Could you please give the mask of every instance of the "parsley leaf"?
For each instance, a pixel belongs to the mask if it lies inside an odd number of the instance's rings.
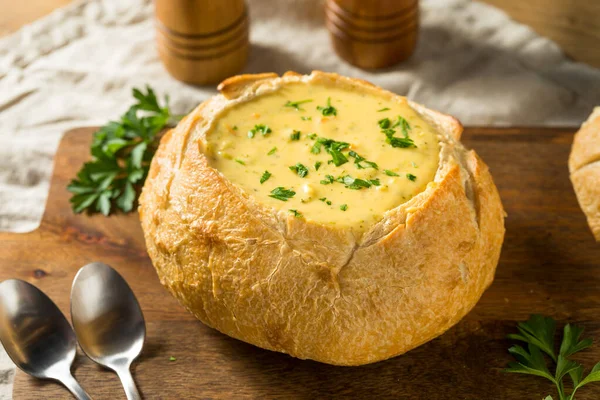
[[[275,153],[278,150],[277,147],[273,147],[267,154],[267,155],[271,155]]]
[[[269,179],[272,175],[269,171],[265,170],[260,179],[260,183],[262,184]]]
[[[303,217],[303,214],[299,212],[295,209],[289,209],[288,211],[293,214],[296,218],[300,218]]]
[[[355,164],[358,169],[362,169],[371,168],[378,169],[378,165],[374,162],[368,161],[363,157],[359,155],[355,152],[351,150],[348,154],[355,159]]]
[[[297,165],[291,166],[290,165],[289,169],[294,172],[299,176],[303,178],[306,177],[309,171],[307,167],[300,163],[295,164]]]
[[[417,147],[412,139],[408,138],[388,137],[387,142],[392,145],[392,147],[398,148],[402,148]]]
[[[319,200],[327,204],[327,205],[331,205],[332,203],[329,199],[328,201],[326,197],[322,197],[324,198],[319,198]]]
[[[408,137],[408,132],[411,128],[407,120],[400,116],[398,116],[396,122],[392,125],[389,118],[385,118],[378,121],[378,124],[386,136],[386,142],[396,148],[402,148],[417,147],[412,139]],[[396,130],[392,128],[396,128],[398,127],[402,130],[404,137],[402,138],[395,137]]]
[[[146,93],[134,87],[132,94],[136,101],[118,121],[111,121],[95,132],[90,151],[93,159],[85,163],[66,189],[73,194],[70,200],[73,211],[77,213],[85,211],[102,213],[107,216],[115,206],[125,212],[132,211],[137,197],[138,190],[143,184],[146,178],[151,160],[156,150],[160,133],[164,128],[173,124],[179,117],[172,115],[166,97],[164,107],[160,105],[155,93],[150,87],[146,86]]]
[[[326,179],[320,181],[321,184],[325,185],[332,184],[334,182],[335,178],[331,175],[326,175],[325,177]]]
[[[345,211],[346,211],[348,207],[347,204],[343,204],[340,206],[340,210]]]
[[[246,165],[246,164],[243,160],[239,159],[235,159],[234,161],[242,165]]]
[[[381,129],[386,129],[390,127],[391,125],[391,120],[390,122],[389,118],[385,118],[378,121],[378,124]]]
[[[509,352],[517,361],[510,362],[505,372],[533,375],[545,378],[555,384],[560,400],[575,400],[575,394],[579,388],[589,383],[600,381],[600,363],[596,364],[584,379],[582,365],[568,358],[575,353],[592,346],[592,339],[579,340],[584,329],[570,324],[564,325],[562,341],[557,355],[554,343],[556,323],[552,318],[539,315],[532,315],[528,321],[519,323],[517,327],[519,332],[506,336],[510,339],[521,341],[527,343],[527,348],[517,345],[510,347]],[[573,391],[569,394],[565,393],[563,378],[569,375],[573,383]],[[551,373],[544,357],[544,353],[548,355],[552,361],[556,365],[555,372]],[[552,397],[547,395],[547,399]]]
[[[296,141],[300,140],[301,132],[296,130],[295,129],[291,135],[290,133],[290,138],[292,141]]]
[[[295,101],[297,102],[288,101],[283,105],[286,107],[290,107],[300,111],[304,110],[298,106],[302,105],[300,104],[308,103],[314,101],[311,99],[306,99],[308,100]]]
[[[401,130],[404,136],[404,138],[408,138],[409,133],[408,132],[411,128],[407,120],[400,116],[398,116],[396,121],[393,126],[394,127],[400,127]]]
[[[329,116],[334,115],[332,116],[337,116],[337,109],[332,106],[331,105],[331,99],[332,98],[328,97],[327,102],[327,106],[325,107],[321,106],[317,106],[317,110],[321,112],[323,116]]]
[[[331,139],[323,138],[317,138],[317,140],[311,149],[311,153],[315,154],[319,154],[323,146],[332,157],[332,161],[336,166],[340,166],[348,162],[347,157],[341,152],[349,147],[349,143],[343,142],[339,142]]]
[[[321,161],[317,161],[314,166],[316,171],[318,171],[322,164],[322,162]]]
[[[406,176],[409,180],[414,182],[415,180],[416,182],[417,177],[414,175],[409,173],[407,174],[406,175]]]
[[[300,116],[301,120],[306,121],[312,121],[312,117],[308,116],[309,117],[305,116],[301,116],[301,118]]]
[[[260,133],[264,136],[265,136],[272,132],[271,128],[264,124],[256,124],[253,129],[251,129],[248,133],[248,137],[253,139],[256,133]]]
[[[271,191],[270,197],[283,201],[287,201],[288,199],[293,197],[296,193],[296,192],[291,189],[286,189],[283,187],[277,187]]]
[[[400,175],[390,170],[385,169],[384,172],[386,175],[391,176],[398,176]]]
[[[386,108],[388,107],[377,110],[377,112],[382,112],[390,110],[390,108]]]
[[[349,175],[344,175],[346,176],[337,178],[337,181],[344,184],[347,188],[355,190],[359,190],[364,188],[368,188],[372,186],[372,182],[371,181],[355,178],[353,178]],[[379,183],[378,180],[377,183]]]

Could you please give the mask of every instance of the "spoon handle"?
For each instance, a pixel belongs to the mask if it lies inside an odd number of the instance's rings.
[[[67,374],[64,378],[61,379],[61,383],[70,391],[77,400],[92,400],[92,399],[81,386],[75,378],[71,374]]]
[[[115,370],[121,381],[125,391],[128,400],[141,400],[141,396],[137,388],[134,380],[129,369],[129,365],[125,367],[122,367]]]

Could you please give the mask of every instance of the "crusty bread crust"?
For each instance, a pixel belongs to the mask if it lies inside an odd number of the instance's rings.
[[[572,149],[570,154],[569,163],[570,177],[579,203],[587,218],[588,223],[597,241],[600,241],[600,107],[596,107],[586,122],[583,123],[579,131],[575,134]]]
[[[378,94],[398,102],[399,96],[361,81],[323,72],[314,72],[308,76],[289,73],[282,77],[232,77],[220,86],[230,96],[218,95],[203,103],[185,120],[163,138],[154,159],[140,199],[140,216],[149,254],[162,282],[185,307],[204,323],[226,334],[263,348],[286,353],[299,358],[339,365],[362,365],[399,355],[443,333],[469,312],[492,281],[504,236],[504,213],[498,193],[487,167],[473,151],[467,151],[458,141],[463,126],[455,119],[410,102],[413,108],[438,129],[440,141],[440,164],[434,180],[424,191],[409,201],[387,212],[382,219],[359,238],[349,231],[323,226],[293,217],[264,205],[227,180],[220,172],[211,167],[203,153],[207,132],[216,116],[233,105],[295,81],[318,82]],[[229,89],[235,83],[235,96]]]

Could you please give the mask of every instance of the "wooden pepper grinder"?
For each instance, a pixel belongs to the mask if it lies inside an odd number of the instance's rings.
[[[419,22],[419,7],[418,0],[327,0],[325,5],[326,23],[335,50],[339,56],[348,62],[361,68],[372,69],[388,67],[407,59],[413,52],[416,45]]]
[[[245,66],[249,48],[248,30],[249,26],[246,6],[243,0],[155,0],[157,43],[159,55],[168,72],[177,79],[188,83],[201,85],[217,83],[237,73]]]

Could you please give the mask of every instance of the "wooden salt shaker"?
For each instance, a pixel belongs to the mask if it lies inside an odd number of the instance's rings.
[[[248,30],[249,26],[246,6],[244,0],[155,0],[157,44],[159,55],[168,72],[177,79],[188,83],[201,85],[217,83],[237,73],[245,66],[249,48]]]
[[[335,50],[339,56],[348,62],[361,68],[372,69],[388,67],[407,59],[413,52],[416,45],[419,23],[419,7],[418,0],[327,0],[325,5],[326,23]]]

